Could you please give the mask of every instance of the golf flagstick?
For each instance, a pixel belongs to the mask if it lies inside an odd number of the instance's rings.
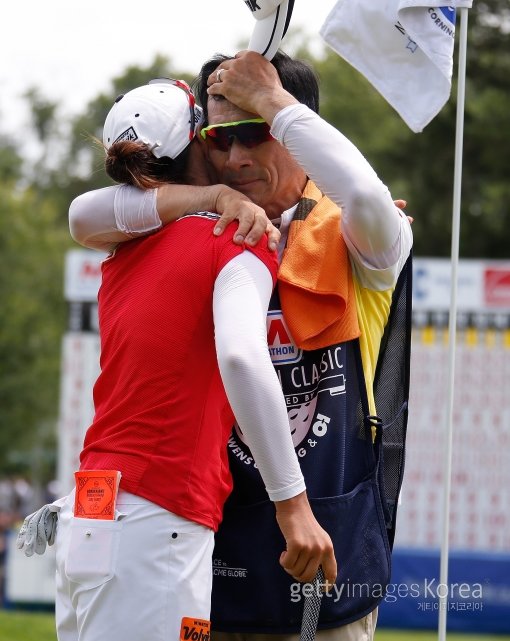
[[[320,566],[312,584],[314,589],[305,597],[300,637],[300,641],[314,641],[316,633],[324,587],[325,579],[323,571]]]

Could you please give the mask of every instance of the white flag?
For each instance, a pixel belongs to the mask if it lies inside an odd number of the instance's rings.
[[[425,0],[339,0],[326,19],[320,33],[327,44],[365,76],[395,109],[414,132],[420,132],[437,114],[448,100],[451,89],[455,28],[456,8],[472,7],[472,0],[439,0],[443,6],[439,7]]]

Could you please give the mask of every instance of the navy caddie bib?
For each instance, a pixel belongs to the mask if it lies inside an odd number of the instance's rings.
[[[267,320],[269,351],[284,393],[294,446],[304,475],[308,495],[314,514],[333,539],[339,572],[336,585],[322,600],[319,628],[336,627],[358,619],[372,611],[382,599],[390,576],[390,548],[379,486],[379,447],[373,441],[358,339],[312,351],[300,350],[294,343],[282,314],[277,289],[272,298]],[[234,489],[225,506],[223,521],[217,534],[213,558],[212,626],[217,630],[243,632],[299,633],[303,608],[303,587],[281,568],[279,558],[286,545],[275,520],[275,509],[268,497],[251,453],[238,426],[233,429],[228,446]]]

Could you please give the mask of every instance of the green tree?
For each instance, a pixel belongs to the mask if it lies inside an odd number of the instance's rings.
[[[389,105],[364,78],[339,57],[328,49],[324,56],[314,63],[321,79],[322,114],[356,143],[386,182],[394,195],[409,200],[409,210],[414,216],[415,253],[419,255],[448,256],[450,252],[457,82],[455,68],[451,98],[437,117],[419,134],[412,133]],[[465,117],[461,236],[461,255],[465,257],[508,258],[506,232],[510,225],[508,168],[510,164],[510,53],[509,43],[510,10],[505,0],[477,0],[469,12],[468,50]]]
[[[25,96],[32,118],[33,139],[37,152],[33,158],[24,162],[7,136],[0,135],[0,411],[0,476],[12,473],[23,473],[36,482],[49,480],[54,475],[56,432],[59,405],[61,341],[67,323],[67,310],[63,295],[63,270],[65,253],[73,244],[68,228],[67,215],[70,202],[78,193],[111,183],[104,174],[102,163],[103,153],[93,141],[94,137],[100,138],[102,125],[115,96],[156,77],[167,76],[191,78],[189,74],[170,72],[167,58],[158,56],[147,68],[130,67],[120,77],[112,79],[112,90],[100,95],[84,107],[84,113],[67,123],[60,118],[59,105],[47,100],[37,88],[31,88]],[[70,133],[64,134],[68,124]]]
[[[18,153],[14,144],[8,137],[0,134],[0,184],[6,185],[10,185],[14,184],[20,180],[22,175],[22,160]]]
[[[65,320],[65,307],[62,298],[62,264],[65,248],[69,244],[66,231],[57,221],[57,213],[48,202],[42,202],[33,191],[27,190],[17,193],[12,187],[1,185],[0,192],[2,211],[0,218],[0,295],[1,299],[0,314],[0,471],[24,471],[42,462],[31,460],[34,445],[50,446],[55,440],[55,427],[58,408],[58,388],[61,338]]]

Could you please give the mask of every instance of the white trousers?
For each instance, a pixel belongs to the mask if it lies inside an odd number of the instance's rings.
[[[74,492],[68,496],[60,512],[56,541],[57,579],[56,612],[57,637],[60,641],[177,641],[181,638],[203,638],[208,632],[212,578],[212,555],[214,536],[211,529],[180,517],[140,497],[120,491],[117,504],[117,518],[113,521],[74,518],[73,514]]]

